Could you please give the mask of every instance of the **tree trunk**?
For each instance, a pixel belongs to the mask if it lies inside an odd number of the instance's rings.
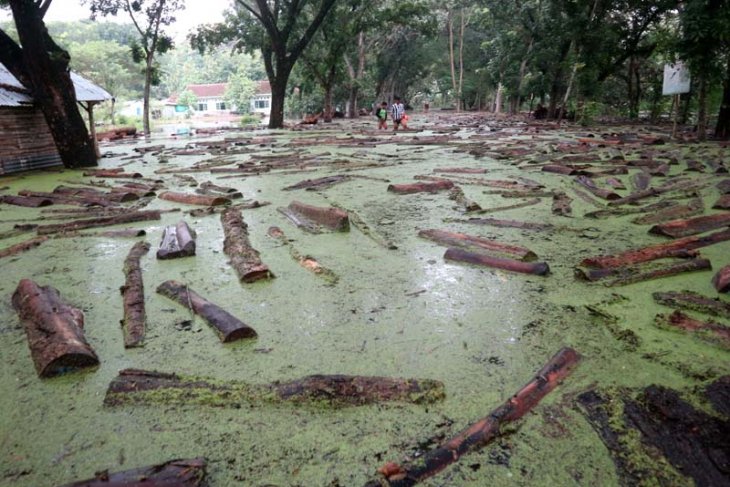
[[[144,288],[140,263],[141,258],[150,250],[150,244],[146,242],[137,242],[130,250],[125,260],[123,268],[125,276],[125,284],[119,288],[123,298],[124,318],[120,321],[123,331],[125,348],[131,348],[141,346],[144,339],[146,326],[146,316],[144,296]]]
[[[21,71],[26,75],[19,78],[30,81],[30,87],[35,101],[42,111],[64,166],[69,168],[97,166],[97,159],[93,145],[77,105],[75,93],[68,69],[69,59],[68,53],[55,44],[48,33],[38,7],[34,2],[19,0],[11,0],[10,4],[22,47],[22,67],[8,67],[12,72]],[[0,57],[5,61],[6,57],[3,53]]]
[[[495,100],[494,113],[496,114],[500,114],[501,112],[502,100],[502,96],[503,88],[501,82],[498,83],[496,98]]]
[[[697,126],[697,139],[700,141],[705,141],[707,134],[707,84],[706,77],[701,75],[699,79],[698,103]]]
[[[287,82],[289,74],[288,70],[285,75],[280,71],[271,82],[272,95],[270,117],[268,127],[272,129],[279,128],[283,128],[284,124],[284,108]]]
[[[145,137],[149,137],[151,132],[150,127],[150,95],[152,80],[152,65],[153,59],[152,54],[148,54],[146,61],[145,78],[143,104],[143,129]]]
[[[230,257],[230,264],[236,271],[241,281],[248,283],[263,279],[269,279],[275,276],[261,260],[259,252],[251,246],[248,236],[248,228],[243,219],[240,209],[234,208],[229,208],[222,213],[221,220],[224,231],[224,253]]]
[[[457,91],[457,111],[461,111],[463,107],[463,76],[464,74],[463,57],[464,33],[466,25],[466,21],[463,6],[460,10],[460,20],[459,43],[459,77]]]
[[[451,9],[449,9],[447,19],[447,24],[449,39],[449,53],[450,67],[452,86],[452,88],[455,92],[457,87],[456,81],[454,48],[453,23],[453,19]]]
[[[332,101],[333,99],[333,95],[332,84],[328,84],[324,88],[324,105],[323,122],[328,123],[332,122],[333,116],[333,105]]]
[[[715,137],[722,139],[730,139],[730,59],[729,57],[725,79],[723,83],[723,97],[718,115],[718,118],[715,130]]]

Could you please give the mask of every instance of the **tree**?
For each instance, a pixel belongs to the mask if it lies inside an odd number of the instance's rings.
[[[184,7],[184,0],[81,0],[90,4],[93,19],[98,15],[105,16],[109,15],[116,16],[120,10],[129,16],[139,35],[138,39],[132,46],[132,55],[135,62],[144,62],[144,71],[145,77],[143,103],[143,124],[145,136],[150,136],[150,108],[149,103],[151,86],[158,82],[158,72],[155,56],[170,50],[173,46],[172,39],[164,33],[163,27],[172,24],[175,20],[174,13]]]
[[[284,120],[284,104],[288,80],[294,66],[334,4],[337,0],[296,0],[290,1],[236,0],[233,10],[229,11],[224,23],[200,28],[198,32],[191,37],[191,44],[201,50],[233,40],[236,49],[243,50],[260,49],[272,91],[271,113],[268,128],[282,128]]]
[[[75,93],[68,69],[70,60],[69,53],[57,45],[49,34],[43,18],[52,0],[2,0],[0,5],[9,5],[12,11],[19,39],[20,45],[0,29],[0,61],[22,84],[30,89],[34,99],[42,111],[63,163],[67,168],[97,166],[96,153],[83,119],[78,109]]]
[[[183,90],[178,96],[177,101],[177,105],[182,106],[186,108],[186,117],[191,116],[198,99],[196,95],[192,91],[188,90]]]
[[[226,101],[231,107],[235,107],[235,110],[240,113],[249,113],[251,108],[250,102],[256,91],[256,83],[252,80],[244,73],[240,73],[229,78],[224,97]]]

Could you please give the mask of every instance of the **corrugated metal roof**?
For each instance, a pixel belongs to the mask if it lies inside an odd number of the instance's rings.
[[[71,78],[75,89],[77,101],[81,101],[88,102],[88,101],[99,102],[113,99],[112,95],[102,88],[96,85],[90,81],[71,71]]]
[[[0,63],[0,106],[8,106],[12,107],[25,106],[33,103],[28,90]],[[71,77],[75,89],[77,100],[85,102],[93,101],[98,102],[109,100],[113,98],[108,92],[77,74],[72,72]]]

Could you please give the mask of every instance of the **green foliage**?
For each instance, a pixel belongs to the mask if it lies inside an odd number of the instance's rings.
[[[262,119],[260,115],[254,114],[244,114],[241,118],[239,124],[244,127],[252,125],[260,125]]]
[[[235,107],[236,111],[240,113],[248,113],[250,110],[250,100],[256,90],[256,83],[243,73],[241,73],[233,76],[229,79],[225,94],[225,100],[230,106]]]

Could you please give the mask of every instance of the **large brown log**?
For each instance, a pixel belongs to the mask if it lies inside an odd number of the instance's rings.
[[[123,269],[125,276],[125,284],[119,288],[123,298],[124,317],[120,322],[123,331],[125,348],[131,348],[141,346],[144,339],[146,327],[146,316],[144,296],[144,288],[140,263],[141,257],[147,254],[150,248],[150,244],[146,242],[137,242],[130,250],[125,260]]]
[[[515,228],[527,230],[535,230],[540,231],[549,230],[553,228],[551,224],[528,222],[490,218],[470,218],[466,220],[452,220],[461,223],[478,224],[498,227]]]
[[[392,184],[387,187],[387,191],[396,193],[397,194],[410,194],[422,192],[428,192],[432,193],[453,188],[454,184],[452,181],[446,180],[435,181],[437,182],[425,183],[401,184]]]
[[[721,293],[730,292],[730,265],[726,265],[718,271],[712,279],[712,283],[716,290]]]
[[[563,348],[537,373],[533,379],[513,396],[482,419],[473,424],[438,448],[427,453],[422,457],[403,465],[388,463],[378,470],[380,477],[375,481],[368,483],[365,487],[409,487],[435,475],[467,453],[481,448],[500,435],[501,429],[508,423],[518,420],[531,410],[550,392],[571,373],[580,360],[579,354],[573,348]]]
[[[241,210],[237,208],[228,208],[221,215],[221,220],[225,235],[224,244],[224,252],[231,259],[229,262],[236,271],[241,281],[249,283],[262,279],[274,278],[274,275],[265,264],[261,261],[259,252],[254,249],[251,245],[248,238],[248,228],[246,224],[243,220]]]
[[[719,190],[721,194],[730,194],[730,179],[727,179],[720,181],[716,186],[718,190]]]
[[[12,297],[12,303],[25,329],[31,353],[39,377],[51,377],[73,369],[95,366],[99,364],[99,359],[84,337],[84,316],[82,311],[65,302],[56,289],[50,286],[39,286],[30,279],[22,279]]]
[[[727,226],[730,226],[730,212],[703,216],[684,220],[677,220],[666,223],[653,226],[649,231],[649,233],[667,236],[674,238],[685,237]]]
[[[0,250],[0,258],[11,256],[29,250],[38,246],[44,242],[49,238],[45,236],[40,236],[12,245],[9,247]]]
[[[352,178],[347,175],[334,175],[313,179],[307,179],[286,187],[282,189],[288,191],[290,190],[303,189],[310,191],[326,189],[336,184],[348,181]]]
[[[0,202],[17,206],[30,207],[43,207],[53,205],[54,201],[52,199],[45,197],[19,196],[8,195],[0,195]]]
[[[194,256],[196,252],[195,232],[191,230],[187,223],[181,220],[175,225],[165,227],[159,249],[156,254],[157,260],[170,259],[190,256]]]
[[[242,404],[257,404],[282,402],[301,403],[326,403],[332,406],[352,406],[393,401],[412,403],[432,403],[445,398],[444,385],[439,381],[424,379],[407,379],[383,377],[336,375],[313,375],[289,382],[277,382],[259,385],[235,381],[226,382],[198,377],[189,377],[166,373],[125,368],[109,385],[104,401],[105,406],[118,406],[128,404],[196,404],[220,407],[240,408]]]
[[[203,486],[206,474],[206,461],[202,457],[192,459],[176,459],[160,464],[113,473],[106,471],[96,473],[94,478],[67,484],[61,487],[199,487]]]
[[[659,268],[644,272],[631,273],[626,276],[622,276],[606,284],[608,287],[627,285],[654,279],[669,277],[684,273],[708,270],[712,269],[710,261],[706,259],[700,259],[696,258],[688,261]]]
[[[278,208],[278,211],[285,215],[294,223],[301,228],[311,233],[319,233],[321,225],[333,231],[349,231],[349,218],[347,212],[335,207],[319,207],[302,203],[298,201],[292,201],[287,208]]]
[[[433,169],[433,172],[438,173],[448,173],[469,174],[484,174],[488,172],[487,169],[475,168],[457,167],[455,168],[437,168]]]
[[[681,292],[655,292],[652,296],[657,303],[676,308],[678,307],[716,316],[730,319],[730,302],[726,302],[719,299],[714,299],[689,291]]]
[[[57,204],[64,204],[82,206],[99,206],[106,207],[117,204],[101,198],[86,195],[78,196],[66,195],[35,191],[27,190],[21,190],[17,192],[21,196],[49,199]]]
[[[139,199],[139,197],[135,192],[127,191],[107,192],[92,188],[86,187],[72,187],[61,185],[53,189],[53,194],[70,196],[82,198],[89,198],[92,200],[107,200],[111,202],[117,203],[135,201]]]
[[[529,263],[511,259],[496,257],[481,253],[471,252],[463,249],[451,247],[444,254],[444,260],[449,260],[463,262],[506,270],[521,273],[537,275],[547,275],[550,271],[548,264],[544,262],[533,262]]]
[[[209,206],[218,206],[231,204],[231,200],[232,199],[220,196],[210,196],[172,192],[164,192],[157,195],[160,199],[187,204]]]
[[[529,249],[519,246],[501,243],[490,239],[456,232],[450,232],[442,230],[429,229],[419,231],[418,236],[429,239],[442,245],[469,248],[477,248],[496,253],[509,255],[512,258],[527,262],[537,260],[537,255]]]
[[[258,335],[255,330],[215,304],[202,297],[187,286],[169,279],[158,286],[157,293],[177,302],[203,318],[207,323],[215,329],[221,341],[225,343],[247,338],[254,338]]]
[[[542,172],[546,172],[572,176],[577,174],[579,170],[574,167],[557,164],[549,164],[542,167]]]
[[[593,282],[604,279],[608,277],[621,277],[625,278],[638,275],[647,270],[646,266],[631,266],[627,265],[622,267],[592,268],[586,268],[576,267],[574,270],[574,276],[580,280]],[[669,258],[692,259],[699,258],[700,252],[693,250],[677,249],[667,253],[661,258]]]
[[[128,213],[105,217],[73,221],[65,223],[45,225],[42,225],[37,228],[38,235],[45,235],[62,232],[70,232],[90,228],[96,228],[106,226],[161,219],[160,211],[156,210],[148,211],[133,211]]]
[[[704,322],[693,318],[685,314],[676,309],[671,315],[656,315],[655,324],[662,328],[667,328],[684,331],[690,333],[703,340],[725,349],[730,350],[730,327],[723,324],[712,322]]]
[[[632,222],[638,224],[656,224],[680,218],[684,218],[701,214],[704,212],[704,205],[701,198],[695,198],[685,205],[675,205],[665,209],[633,219]]]
[[[725,194],[727,195],[722,195],[713,205],[714,210],[715,209],[730,209],[730,194]]]
[[[621,267],[628,265],[669,257],[676,256],[678,251],[685,250],[694,250],[717,243],[730,240],[730,230],[724,230],[709,235],[697,237],[689,237],[673,241],[637,249],[628,250],[618,254],[586,258],[581,263],[581,265],[600,268]]]
[[[102,169],[87,171],[83,172],[83,176],[92,177],[106,178],[129,179],[138,179],[144,176],[140,173],[124,173],[122,168],[114,168],[112,169]]]
[[[595,195],[601,198],[611,201],[617,200],[621,198],[621,196],[614,192],[606,189],[600,188],[589,178],[585,176],[579,176],[576,178],[576,182],[584,187],[589,191]]]

